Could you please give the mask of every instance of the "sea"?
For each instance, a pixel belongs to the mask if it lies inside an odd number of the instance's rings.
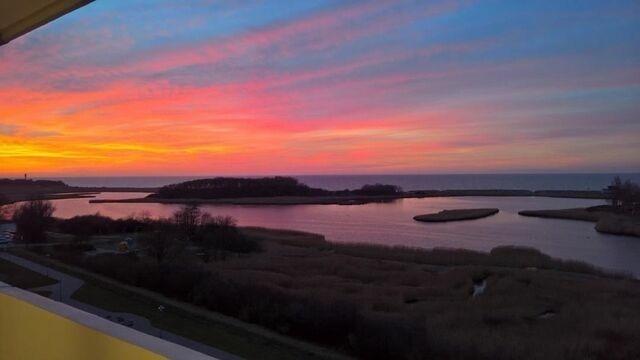
[[[354,189],[366,184],[372,184],[379,183],[400,186],[404,191],[423,190],[505,189],[524,190],[600,190],[609,185],[615,176],[619,176],[624,180],[628,179],[635,182],[640,182],[640,173],[588,173],[538,174],[446,174],[400,175],[289,175],[310,186],[332,190]],[[103,187],[158,187],[170,184],[196,179],[216,177],[218,175],[201,175],[199,176],[136,176],[114,177],[110,176],[98,177],[49,177],[45,179],[60,180],[72,186]]]

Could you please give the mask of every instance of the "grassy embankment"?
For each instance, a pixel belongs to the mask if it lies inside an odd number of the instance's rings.
[[[347,357],[321,347],[283,336],[263,328],[173,299],[168,298],[160,294],[124,284],[116,281],[23,249],[15,249],[10,251],[17,255],[81,278],[87,282],[71,298],[109,311],[130,313],[148,318],[155,327],[220,349],[248,359],[281,359],[285,360],[310,359],[341,359]],[[156,308],[162,304],[166,309],[161,314]],[[112,236],[113,241],[119,241],[116,236]],[[123,239],[130,234],[122,234]],[[99,241],[103,241],[105,237],[100,237]]]
[[[12,263],[3,259],[0,259],[0,281],[23,289],[28,289],[41,287],[57,283],[57,281],[55,280]]]
[[[490,216],[498,213],[500,209],[492,208],[481,208],[477,209],[466,209],[444,210],[437,213],[426,214],[414,216],[413,219],[417,221],[428,222],[442,222],[457,221],[478,219]]]
[[[125,292],[107,288],[93,282],[83,285],[71,298],[107,310],[115,312],[124,312],[138,315],[149,319],[153,326],[226,351],[250,359],[318,359],[322,358],[289,346],[284,345],[249,331],[245,328],[209,320],[200,316],[186,312],[179,307],[170,306],[161,314],[157,309],[158,303],[138,297],[131,297]]]
[[[183,198],[174,198],[168,199],[148,197],[144,198],[122,199],[98,199],[90,200],[91,203],[150,203],[173,204],[201,204],[224,205],[356,205],[377,202],[386,202],[396,200],[402,198],[409,198],[413,196],[397,195],[381,195],[377,196],[292,196],[258,197],[227,198],[215,199]]]
[[[613,213],[605,207],[598,207],[549,210],[528,210],[520,211],[518,215],[544,218],[567,219],[572,220],[587,221],[596,223],[595,228],[598,232],[620,235],[627,235],[640,237],[640,217]]]

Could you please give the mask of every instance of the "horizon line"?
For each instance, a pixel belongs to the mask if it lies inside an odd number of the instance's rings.
[[[31,176],[27,173],[27,178],[32,179],[63,178],[178,178],[182,177],[189,178],[234,177],[273,177],[282,176],[297,177],[320,176],[342,176],[346,177],[353,176],[441,176],[502,175],[613,175],[618,174],[633,175],[640,174],[640,171],[614,171],[592,172],[544,172],[498,172],[494,173],[490,172],[468,173],[396,173],[392,174],[388,173],[370,173],[334,174],[328,173],[324,174],[320,173],[312,174],[236,174],[232,175],[228,174],[202,174],[180,175],[41,175]],[[0,175],[0,178],[10,179],[13,178],[22,179],[24,175]]]

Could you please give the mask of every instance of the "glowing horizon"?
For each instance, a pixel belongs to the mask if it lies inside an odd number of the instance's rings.
[[[290,2],[283,1],[236,3],[197,1],[185,3],[146,1],[97,1],[0,48],[0,176],[108,176],[217,174],[221,175],[326,174],[594,172],[640,171],[640,5],[636,2],[457,2],[339,2],[319,1]]]

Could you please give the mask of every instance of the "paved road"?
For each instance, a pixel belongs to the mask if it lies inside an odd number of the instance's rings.
[[[70,275],[20,257],[0,251],[0,258],[8,261],[46,276],[58,281],[56,284],[30,289],[32,291],[40,290],[51,292],[50,298],[54,300],[59,301],[82,310],[102,317],[132,328],[150,335],[160,337],[168,341],[178,344],[223,360],[240,360],[242,358],[224,351],[192,340],[158,328],[153,326],[148,319],[134,314],[108,311],[73,299],[71,296],[84,284],[83,280]]]
[[[10,243],[13,239],[14,234],[15,230],[15,225],[11,223],[0,223],[0,244],[5,244]]]

